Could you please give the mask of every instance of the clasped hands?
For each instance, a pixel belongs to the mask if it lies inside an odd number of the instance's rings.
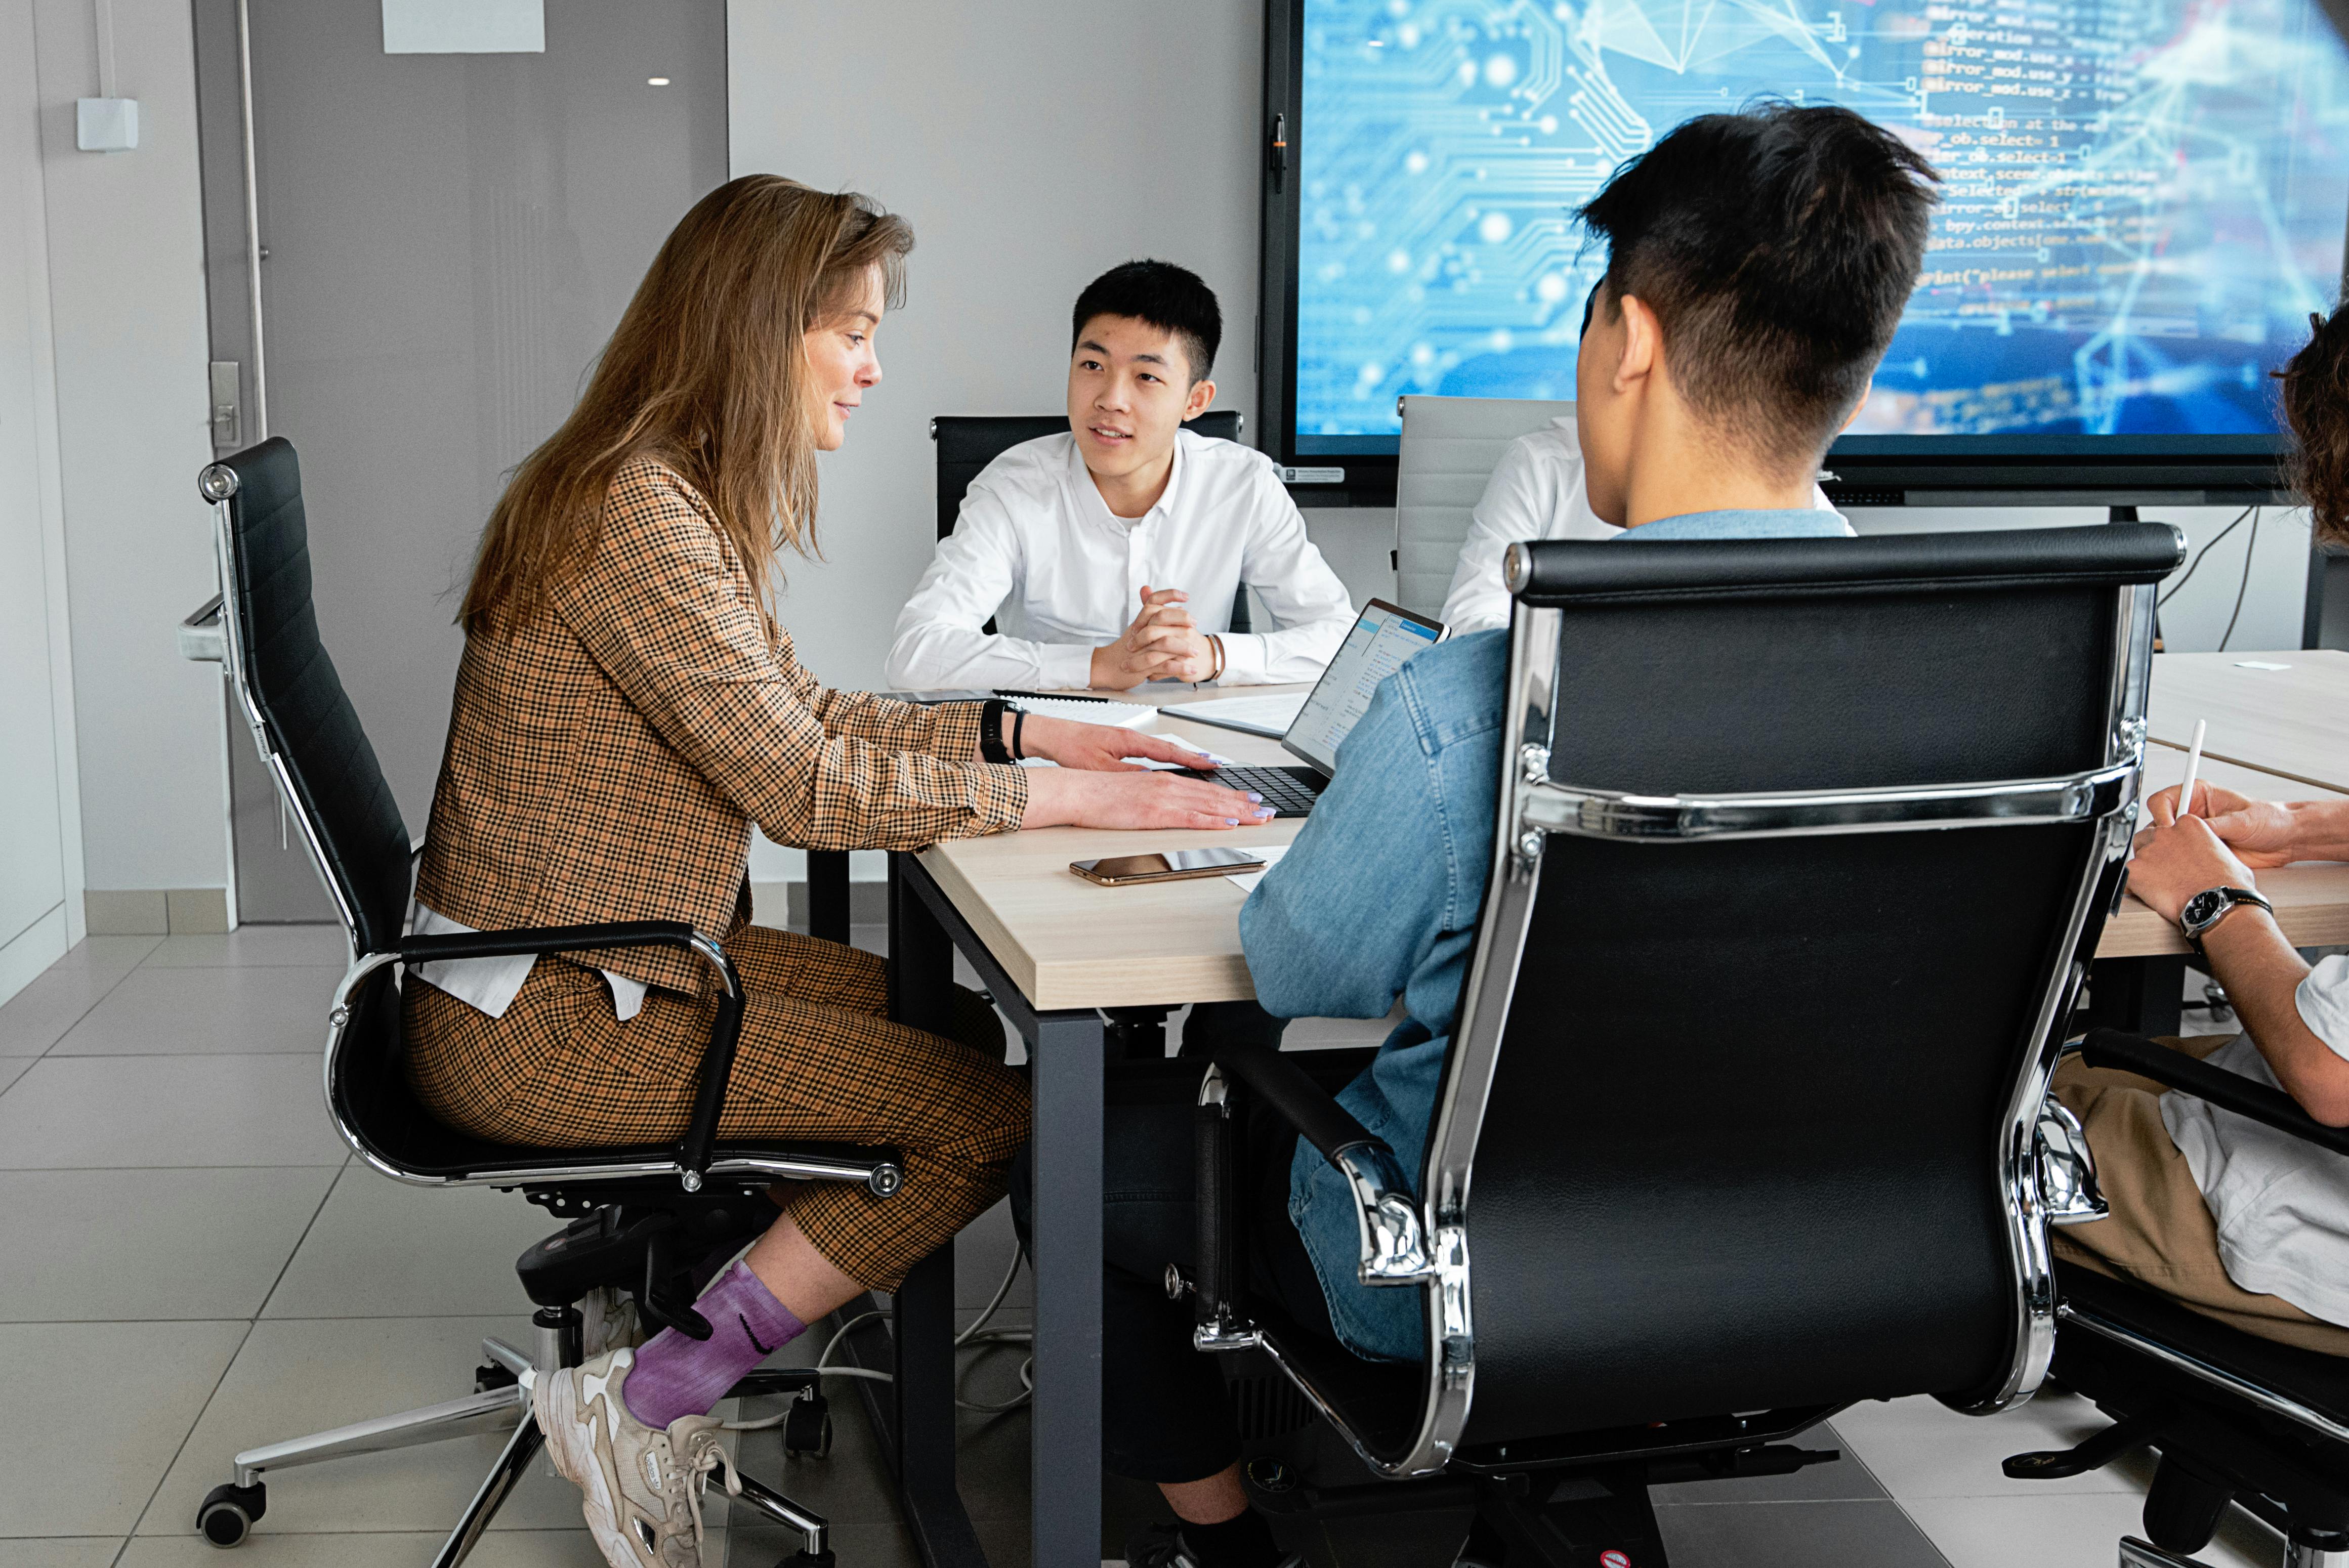
[[[1207,636],[1196,627],[1186,607],[1187,594],[1177,589],[1153,589],[1146,584],[1141,589],[1139,613],[1115,642],[1095,648],[1092,653],[1090,683],[1094,688],[1125,690],[1150,680],[1196,681],[1206,679],[1216,662]]]

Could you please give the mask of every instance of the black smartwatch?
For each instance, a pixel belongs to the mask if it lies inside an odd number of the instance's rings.
[[[1009,705],[1001,699],[988,699],[982,704],[979,720],[979,752],[981,759],[988,764],[1009,765],[1015,760],[1003,737],[1003,718]]]
[[[2187,901],[2180,911],[2179,924],[2182,932],[2199,951],[2202,936],[2230,911],[2240,905],[2254,905],[2273,913],[2271,902],[2254,890],[2230,885],[2220,885],[2197,893]]]

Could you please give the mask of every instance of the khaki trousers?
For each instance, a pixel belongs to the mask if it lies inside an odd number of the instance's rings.
[[[2215,1221],[2163,1121],[2159,1107],[2165,1086],[2133,1073],[2088,1068],[2077,1055],[2065,1059],[2054,1077],[2054,1096],[2084,1123],[2111,1215],[2106,1219],[2053,1230],[2054,1253],[2061,1259],[2154,1288],[2197,1312],[2262,1338],[2326,1354],[2349,1356],[2349,1328],[2325,1323],[2275,1295],[2246,1292],[2227,1276],[2219,1254]],[[2161,1041],[2200,1059],[2228,1042],[2232,1035]]]

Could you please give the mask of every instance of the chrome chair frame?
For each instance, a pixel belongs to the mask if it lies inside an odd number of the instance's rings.
[[[2103,766],[2074,776],[1930,789],[1682,797],[1560,786],[1551,781],[1549,743],[1558,695],[1551,688],[1564,611],[1519,603],[1514,619],[1502,745],[1504,780],[1481,933],[1463,994],[1453,1056],[1428,1140],[1422,1199],[1416,1199],[1395,1152],[1358,1127],[1318,1140],[1355,1196],[1361,1247],[1357,1275],[1365,1285],[1420,1289],[1426,1298],[1426,1382],[1417,1430],[1402,1448],[1381,1448],[1310,1387],[1274,1335],[1203,1293],[1195,1344],[1202,1351],[1264,1350],[1379,1477],[1391,1480],[1433,1476],[1451,1465],[1474,1403],[1476,1366],[1466,1210],[1482,1123],[1530,921],[1544,844],[1552,832],[1658,846],[1738,838],[1972,830],[2035,823],[2095,821],[2104,841],[2077,880],[2061,953],[2077,954],[2104,875],[2129,854],[2145,743],[2156,587],[2121,586]],[[2079,1126],[2047,1093],[2087,966],[2079,957],[2054,966],[2039,996],[2031,1048],[2012,1084],[1995,1151],[2013,1280],[2013,1338],[2010,1363],[1994,1388],[1952,1408],[1989,1416],[2027,1401],[2042,1384],[2054,1348],[2058,1306],[2046,1228],[2106,1214]],[[1279,1100],[1271,1066],[1220,1054],[1199,1094],[1203,1108],[1226,1104],[1228,1069]],[[1530,562],[1523,545],[1512,545],[1504,570],[1513,593],[1524,588]],[[1778,1412],[1792,1435],[1832,1412]]]
[[[360,920],[272,729],[254,685],[235,548],[233,505],[242,485],[236,469],[222,461],[202,470],[198,490],[214,510],[214,557],[221,584],[217,614],[222,672],[289,818],[296,825],[336,911],[352,958],[327,1010],[323,1085],[328,1115],[339,1136],[373,1171],[412,1186],[541,1190],[676,1180],[684,1193],[700,1193],[709,1180],[759,1188],[778,1179],[857,1182],[883,1199],[900,1190],[903,1169],[887,1154],[865,1158],[784,1151],[720,1151],[716,1140],[744,997],[740,977],[718,940],[683,923],[654,921],[494,932],[451,937],[404,937],[393,951],[361,952]],[[543,954],[588,948],[658,945],[688,948],[709,965],[719,983],[720,1001],[689,1126],[671,1152],[591,1163],[518,1161],[453,1172],[404,1169],[346,1115],[334,1087],[357,1005],[368,986],[389,984],[391,965],[444,959]],[[481,1341],[484,1368],[504,1379],[455,1399],[243,1450],[233,1460],[233,1480],[207,1495],[198,1515],[198,1532],[216,1546],[240,1545],[265,1508],[263,1477],[274,1470],[338,1458],[419,1446],[512,1427],[506,1444],[432,1562],[432,1568],[458,1568],[543,1445],[529,1407],[533,1377],[581,1359],[576,1305],[536,1313],[529,1352],[492,1337]],[[792,1568],[829,1568],[827,1521],[749,1477],[742,1477],[741,1502],[802,1537]]]

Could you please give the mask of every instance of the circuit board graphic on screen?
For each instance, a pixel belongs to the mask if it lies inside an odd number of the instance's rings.
[[[1570,398],[1582,303],[1604,260],[1570,215],[1619,164],[1686,119],[1771,97],[1847,105],[1896,129],[1930,157],[1947,181],[1920,287],[1851,434],[1881,436],[2264,436],[2276,428],[2271,371],[2307,339],[2309,314],[2334,304],[2349,215],[2349,57],[2310,0],[1306,0],[1302,54],[1296,430],[1299,452],[1392,451],[1398,394]]]

